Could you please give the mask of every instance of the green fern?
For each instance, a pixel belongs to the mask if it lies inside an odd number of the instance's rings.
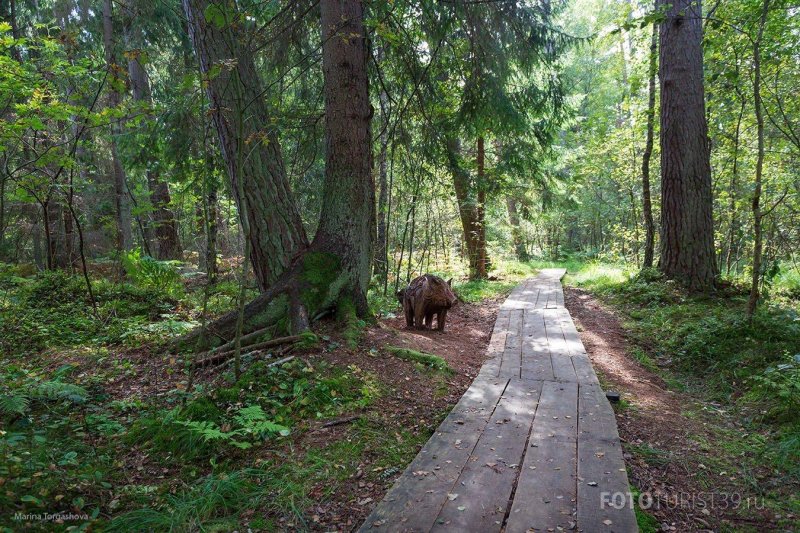
[[[180,292],[180,275],[175,268],[175,262],[169,261],[160,261],[143,254],[138,248],[122,254],[121,261],[129,279],[139,286],[150,288],[168,293]]]
[[[7,395],[0,396],[0,413],[5,414],[13,414],[22,415],[26,413],[29,407],[30,401],[28,397],[18,393],[5,394]]]
[[[263,439],[276,434],[283,436],[288,435],[290,431],[287,427],[277,424],[267,419],[266,414],[259,405],[252,405],[240,409],[234,416],[234,420],[239,427],[231,431],[223,431],[216,423],[209,421],[176,420],[177,424],[186,428],[205,442],[219,442],[227,444],[246,450],[254,445],[248,440],[241,440],[250,437]]]
[[[77,404],[85,402],[88,396],[88,392],[83,388],[77,385],[55,381],[46,381],[39,384],[32,392],[32,396],[38,399],[49,400],[66,400]]]
[[[56,381],[46,381],[38,383],[29,382],[14,390],[0,394],[0,414],[15,415],[23,415],[29,412],[31,401],[56,401],[65,400],[77,404],[84,403],[88,397],[88,392],[83,388],[73,384]]]

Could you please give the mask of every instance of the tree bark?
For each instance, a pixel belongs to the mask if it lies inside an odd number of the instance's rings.
[[[133,243],[131,207],[128,195],[125,173],[119,157],[116,140],[121,133],[120,119],[112,119],[111,124],[110,144],[112,159],[112,170],[114,190],[114,198],[117,232],[117,246],[119,251],[126,251],[132,249]],[[112,0],[104,0],[103,7],[103,36],[106,66],[109,72],[109,85],[111,89],[109,95],[109,107],[116,108],[120,106],[122,97],[119,88],[123,83],[119,76],[120,68],[116,60],[113,20]]]
[[[248,228],[253,268],[259,287],[263,291],[272,285],[282,273],[288,270],[295,256],[308,246],[308,241],[286,174],[278,137],[263,97],[264,92],[251,54],[245,45],[247,35],[244,31],[244,23],[229,4],[215,0],[184,0],[192,42],[199,60],[201,72],[207,79],[207,91],[224,161],[231,181],[231,190],[241,216],[246,216],[241,225]],[[212,22],[205,20],[208,13]]]
[[[764,141],[764,127],[763,106],[761,94],[761,45],[769,7],[769,0],[764,0],[759,24],[758,33],[753,45],[753,86],[754,108],[757,126],[757,156],[755,172],[755,180],[752,201],[754,243],[751,286],[747,307],[747,314],[751,319],[756,310],[760,296],[760,285],[762,265],[762,252],[763,246],[762,227],[763,213],[761,207],[763,165],[765,152]]]
[[[388,211],[387,207],[388,201],[388,133],[387,114],[388,96],[382,88],[379,98],[383,120],[381,125],[380,140],[378,183],[379,181],[377,228],[377,237],[374,262],[376,275],[381,279],[385,280],[388,275],[388,260],[387,221]]]
[[[356,0],[322,0],[320,4],[323,45],[322,49],[325,101],[326,162],[324,192],[319,227],[311,248],[331,254],[339,258],[342,271],[347,279],[342,296],[351,298],[358,314],[365,317],[368,313],[367,297],[376,227],[375,212],[375,186],[372,172],[371,131],[372,107],[370,103],[367,68],[368,49],[362,1]]]
[[[651,39],[649,63],[648,104],[646,122],[646,143],[642,161],[642,200],[645,231],[645,242],[642,268],[653,268],[655,228],[652,207],[650,183],[650,165],[654,141],[654,124],[656,92],[655,80],[656,81],[658,50],[658,26],[654,24]]]
[[[375,189],[372,171],[371,136],[372,110],[369,99],[367,69],[367,42],[363,19],[363,6],[359,0],[323,0],[320,7],[323,44],[323,66],[325,101],[326,166],[320,222],[313,243],[297,251],[298,258],[288,258],[292,265],[266,287],[258,297],[243,308],[244,325],[238,329],[239,310],[227,314],[208,326],[208,332],[218,339],[229,341],[235,333],[244,334],[268,326],[265,312],[270,305],[282,306],[282,316],[288,316],[291,332],[296,333],[308,328],[310,321],[334,307],[363,316],[368,315],[367,292],[372,264],[372,249],[375,239]],[[220,32],[198,20],[206,11],[204,0],[184,0],[193,28],[194,45],[205,54],[204,71],[208,72],[210,54],[218,47],[231,45],[211,39]],[[236,147],[244,137],[245,123],[237,122],[237,128],[229,132],[227,120],[237,119],[217,112],[216,122],[222,143]],[[297,213],[286,184],[285,197],[273,198],[268,207],[276,206],[284,212]],[[249,209],[254,195],[264,194],[266,190],[248,191],[242,197],[247,201],[243,228],[250,222]],[[275,190],[275,174],[261,174],[262,182],[252,185]],[[176,342],[178,346],[192,345],[200,334],[196,331]],[[254,67],[244,50],[235,68],[250,64],[245,74]],[[216,91],[209,91],[213,101],[219,102],[220,94]],[[229,148],[223,151],[226,162],[231,153]],[[228,101],[233,105],[242,100],[235,98]],[[266,111],[261,107],[261,118],[266,119]],[[257,205],[263,214],[266,206]]]
[[[511,227],[512,237],[516,256],[519,261],[527,261],[530,259],[528,255],[523,237],[517,205],[517,199],[513,196],[508,196],[506,200],[508,214]]]
[[[489,261],[487,253],[486,244],[485,209],[486,198],[485,155],[485,141],[483,136],[479,136],[477,140],[476,164],[477,168],[477,216],[478,250],[478,265],[477,278],[484,279],[488,277],[487,272],[489,265]]]
[[[713,229],[710,155],[704,97],[702,37],[702,12],[700,2],[693,0],[659,0],[659,5],[666,8],[666,19],[660,26],[661,150],[662,189],[660,270],[669,278],[678,280],[693,291],[710,291],[715,287],[717,271]]]
[[[171,197],[168,184],[162,178],[158,170],[158,165],[148,162],[146,172],[152,206],[153,233],[155,238],[154,252],[157,259],[163,260],[176,259],[182,259],[182,250],[174,214],[169,205]],[[152,106],[152,96],[149,79],[146,71],[139,59],[139,55],[136,50],[129,50],[128,59],[128,73],[134,99],[144,105],[148,110],[148,119],[153,120],[154,118],[149,110]],[[130,45],[132,36],[128,35],[128,45]],[[152,156],[148,154],[142,154],[145,159]],[[146,144],[143,149],[148,150]]]
[[[448,164],[452,176],[463,233],[471,279],[481,279],[480,268],[480,244],[479,215],[477,207],[477,203],[470,180],[469,174],[462,166],[460,160],[461,145],[459,139],[447,139],[446,145]]]
[[[731,175],[729,183],[729,202],[728,206],[729,214],[729,222],[726,257],[725,261],[726,267],[726,275],[730,275],[732,265],[734,256],[734,249],[739,247],[734,245],[734,241],[737,233],[740,229],[738,226],[738,213],[736,208],[736,204],[738,185],[739,161],[741,126],[746,105],[746,100],[743,94],[739,94],[740,98],[740,107],[734,135],[733,159]]]
[[[214,167],[210,155],[207,155],[207,164],[206,166],[208,174],[205,178],[208,180],[206,201],[207,205],[205,264],[208,280],[212,283],[216,282],[218,274],[217,254],[218,228],[218,188],[216,176],[212,175]]]

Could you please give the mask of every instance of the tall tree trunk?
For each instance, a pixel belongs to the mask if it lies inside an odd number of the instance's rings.
[[[746,105],[746,100],[742,94],[740,94],[740,109],[738,114],[734,136],[733,159],[731,175],[729,183],[729,222],[726,257],[725,261],[726,267],[726,275],[730,275],[734,254],[735,247],[734,242],[736,235],[739,230],[738,225],[738,214],[736,206],[738,183],[741,126]]]
[[[449,168],[452,175],[463,233],[471,279],[476,279],[480,277],[479,272],[480,254],[478,225],[479,221],[476,202],[470,182],[469,174],[462,166],[460,160],[460,141],[456,139],[448,139],[446,148]]]
[[[163,180],[158,170],[158,162],[148,162],[146,172],[153,212],[152,216],[155,241],[154,251],[156,258],[161,260],[176,259],[181,259],[182,253],[175,217],[169,205],[170,201],[170,195],[168,183]],[[134,99],[145,106],[148,110],[148,117],[152,122],[154,118],[149,110],[152,106],[152,98],[151,89],[147,72],[139,60],[139,55],[136,50],[128,50],[128,73],[131,84]],[[152,157],[148,154],[143,154],[145,158]],[[128,35],[129,46],[132,36]],[[147,150],[147,145],[143,148]]]
[[[661,137],[662,202],[661,217],[661,248],[659,268],[669,278],[678,280],[691,290],[708,291],[715,287],[717,271],[713,229],[710,155],[704,97],[702,37],[702,12],[700,2],[695,0],[659,0],[659,5],[666,8],[666,18],[660,27]]]
[[[114,119],[111,124],[110,149],[111,147],[115,211],[117,230],[117,247],[119,251],[130,250],[133,246],[132,222],[131,209],[124,170],[119,157],[116,139],[121,133],[120,119]],[[112,0],[104,0],[103,9],[103,36],[106,66],[109,72],[109,85],[111,89],[109,95],[109,107],[116,108],[120,106],[122,97],[119,88],[122,83],[118,75],[120,69],[116,59],[112,11]]]
[[[388,94],[382,89],[379,97],[382,119],[380,138],[379,165],[378,180],[379,184],[377,226],[377,238],[375,250],[375,273],[379,278],[385,280],[388,274],[387,244],[388,188],[388,116],[387,108],[388,104]]]
[[[218,228],[218,185],[216,176],[214,174],[214,165],[210,150],[207,147],[205,156],[206,160],[206,168],[207,174],[205,178],[207,180],[206,193],[206,233],[205,264],[208,280],[212,283],[216,282],[218,274],[217,254]]]
[[[367,292],[372,264],[372,249],[375,239],[375,189],[372,171],[371,134],[372,110],[369,99],[367,69],[367,42],[361,1],[356,0],[322,0],[320,8],[323,45],[323,70],[325,89],[326,170],[319,226],[313,242],[298,252],[298,258],[288,257],[292,265],[243,309],[243,315],[236,311],[227,314],[208,326],[208,332],[223,340],[264,327],[263,310],[280,296],[289,318],[291,331],[298,332],[309,327],[310,320],[335,306],[345,311],[351,309],[361,316],[368,315]],[[230,51],[231,41],[216,41],[213,36],[220,36],[219,27],[205,26],[203,21],[208,4],[202,0],[184,0],[192,26],[195,45],[206,56],[202,61],[206,72],[212,64],[209,57],[220,57],[217,47],[224,46]],[[234,148],[249,137],[243,131],[246,125],[239,120],[236,129],[230,130],[227,121],[240,119],[218,114],[215,118],[227,161],[232,143]],[[275,208],[297,213],[286,184],[285,197],[273,198],[269,206],[255,205],[264,214]],[[257,83],[249,53],[240,49],[236,71]],[[275,190],[275,174],[265,173],[257,185],[270,190]],[[245,228],[250,220],[249,209],[253,196],[264,194],[265,190],[247,191],[242,199],[247,201]],[[216,109],[220,108],[223,85],[209,92]],[[201,333],[196,331],[180,340],[178,344],[191,345]],[[266,119],[266,111],[253,102],[248,113],[260,110],[262,119]],[[229,100],[230,106],[242,101],[240,97]],[[234,169],[241,167],[241,158],[236,158]],[[267,145],[275,147],[278,139],[272,132],[274,142]],[[244,317],[245,323],[239,329],[240,316]],[[257,87],[246,88],[258,95]],[[278,240],[281,234],[269,233]],[[262,162],[267,162],[266,155],[262,153]],[[233,31],[229,22],[225,27]]]
[[[486,198],[485,155],[485,141],[482,135],[477,140],[476,164],[477,168],[477,203],[476,207],[477,217],[475,230],[478,236],[478,252],[477,279],[486,279],[489,265],[489,260],[487,255],[486,242],[485,209]]]
[[[15,41],[20,38],[20,34],[16,14],[16,0],[9,0],[9,7],[8,20],[11,30],[12,37]],[[22,62],[21,54],[19,49],[16,45],[11,48],[11,54],[17,62]]]
[[[65,269],[71,267],[72,237],[72,228],[71,219],[67,210],[64,209],[61,200],[56,194],[52,194],[46,204],[46,208],[44,212],[46,215],[48,258],[47,264],[49,269]],[[69,221],[68,228],[66,222]]]
[[[523,237],[517,205],[517,199],[512,195],[507,197],[506,201],[509,220],[511,226],[512,238],[516,256],[519,261],[527,261],[530,259],[526,249]]]
[[[239,209],[243,227],[248,227],[252,266],[260,289],[265,291],[289,268],[295,255],[307,247],[308,243],[296,203],[293,198],[283,162],[278,136],[264,101],[264,93],[251,53],[246,47],[245,23],[230,4],[216,0],[184,0],[192,42],[198,57],[202,74],[208,77],[207,91],[224,161],[231,181],[231,191]],[[209,17],[214,23],[205,20],[208,13],[214,15]]]
[[[642,196],[643,214],[645,226],[645,244],[642,268],[652,268],[653,264],[654,252],[655,227],[652,209],[650,175],[650,165],[654,141],[654,124],[656,93],[656,80],[658,52],[658,26],[654,24],[651,37],[649,64],[648,103],[646,121],[646,143],[642,161]]]
[[[762,265],[762,227],[763,213],[761,207],[762,180],[764,156],[765,152],[764,143],[764,126],[763,107],[761,93],[761,45],[769,7],[769,0],[764,0],[759,25],[758,33],[753,45],[753,86],[754,108],[757,126],[757,156],[755,172],[755,180],[752,201],[754,245],[752,265],[752,272],[751,287],[747,307],[747,315],[752,318],[757,306],[760,295],[760,285]]]
[[[372,172],[371,133],[371,121],[373,110],[370,104],[367,68],[367,38],[364,22],[363,3],[358,0],[322,0],[320,4],[323,45],[322,51],[325,99],[326,169],[320,223],[312,248],[338,257],[347,280],[342,296],[351,298],[358,314],[365,317],[368,313],[367,296],[376,226],[375,213],[375,186]]]

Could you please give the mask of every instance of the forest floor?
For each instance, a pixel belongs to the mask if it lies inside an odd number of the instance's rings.
[[[230,362],[198,370],[191,396],[187,394],[186,356],[167,353],[159,343],[134,341],[132,347],[102,344],[115,321],[109,320],[99,329],[103,336],[75,346],[54,346],[19,356],[4,357],[0,400],[20,398],[19,415],[11,414],[0,436],[0,528],[56,530],[87,523],[117,531],[208,528],[226,530],[245,525],[253,531],[297,530],[348,531],[357,528],[465,391],[481,367],[499,304],[516,281],[468,284],[461,288],[465,298],[450,311],[445,332],[407,330],[404,319],[389,312],[371,325],[362,324],[354,336],[333,319],[315,324],[318,342],[283,353],[279,350],[243,359],[243,377],[234,379]],[[51,306],[38,297],[40,291],[59,293],[58,302],[77,301],[66,293],[80,290],[79,282],[61,277],[21,284],[7,301],[27,307]],[[47,316],[35,326],[67,338],[64,328],[80,329],[74,322],[80,311],[59,305],[44,309]],[[168,316],[137,317],[135,331],[183,319],[180,302]],[[22,338],[34,317],[21,312],[15,322],[10,310],[2,327]],[[277,435],[278,428],[258,438],[252,428],[266,419],[287,429],[288,436]],[[41,514],[73,513],[74,517],[41,521]],[[289,355],[295,359],[275,367],[267,364]],[[26,349],[18,343],[5,345],[5,351]]]
[[[680,387],[666,364],[659,366],[643,356],[636,357],[636,343],[624,326],[625,317],[586,290],[572,287],[565,291],[565,303],[575,321],[583,342],[605,389],[620,392],[623,400],[616,406],[618,424],[630,480],[639,504],[647,509],[646,514],[638,510],[640,528],[644,531],[792,531],[800,522],[790,506],[796,506],[797,485],[760,458],[754,441],[764,442],[764,435],[749,432],[743,427],[737,412]]]
[[[186,371],[194,356],[165,351],[168,341],[198,324],[204,289],[193,277],[178,276],[172,284],[121,283],[99,273],[94,282],[97,310],[86,299],[84,279],[61,273],[28,274],[0,270],[0,528],[52,531],[83,526],[111,531],[174,530],[283,530],[350,531],[358,527],[462,395],[482,365],[499,304],[520,280],[533,275],[535,268],[554,265],[512,263],[496,271],[494,281],[455,283],[460,302],[449,312],[446,332],[406,330],[394,299],[372,295],[378,321],[350,328],[330,318],[315,324],[315,342],[242,358],[243,373],[237,380],[230,362],[200,370],[189,392]],[[637,513],[641,531],[798,531],[800,513],[797,409],[793,357],[800,340],[795,300],[777,298],[749,324],[741,320],[742,294],[710,300],[687,297],[667,282],[631,277],[628,271],[615,265],[570,263],[566,302],[605,387],[620,391],[624,399],[617,406],[619,428],[633,490],[658,499],[658,505]],[[227,274],[209,297],[208,312],[219,315],[234,306],[240,286]],[[788,374],[779,382],[774,368]],[[287,355],[293,360],[272,365]]]

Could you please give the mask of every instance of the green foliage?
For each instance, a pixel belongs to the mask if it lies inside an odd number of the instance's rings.
[[[383,317],[394,315],[399,312],[400,306],[397,298],[390,288],[386,295],[383,294],[383,284],[378,284],[375,286],[371,286],[368,295],[368,301],[370,309],[373,315]]]
[[[270,473],[263,470],[249,468],[229,473],[212,473],[193,485],[183,489],[176,493],[167,495],[163,503],[154,507],[147,507],[122,514],[111,521],[107,531],[126,532],[149,531],[219,531],[236,529],[238,522],[236,518],[237,512],[244,508],[255,509],[269,497],[269,492],[262,487]]]
[[[160,261],[143,254],[139,248],[121,254],[121,260],[127,276],[138,286],[151,289],[160,293],[165,293],[173,297],[179,297],[183,292],[183,286],[180,282],[180,275],[176,268],[176,261]]]
[[[32,403],[63,402],[74,404],[81,404],[87,401],[88,393],[84,388],[74,384],[61,381],[62,376],[69,372],[70,366],[63,367],[56,372],[53,380],[44,380],[37,376],[31,376],[23,370],[13,366],[7,369],[6,377],[8,381],[0,384],[0,414],[15,415],[25,415],[29,413]]]
[[[518,281],[501,281],[473,280],[463,283],[455,283],[453,288],[459,300],[470,303],[478,303],[486,299],[503,297],[509,294],[513,288],[517,285]]]
[[[38,371],[7,363],[0,372],[0,478],[4,479],[3,491],[0,491],[0,507],[11,512],[0,518],[0,525],[11,526],[10,520],[14,512],[31,513],[84,512],[94,519],[98,513],[98,496],[109,489],[111,458],[97,443],[97,438],[111,438],[123,426],[110,415],[101,410],[86,387],[66,380],[74,369],[67,364],[51,372]],[[71,524],[77,527],[84,522],[78,521]]]
[[[794,476],[800,475],[797,460],[800,455],[800,356],[796,355],[796,349],[800,344],[800,325],[796,310],[774,304],[762,306],[749,321],[744,312],[746,297],[734,291],[728,296],[707,297],[689,295],[675,283],[663,280],[657,273],[650,271],[619,281],[608,280],[602,270],[595,269],[582,280],[583,286],[595,287],[596,291],[628,317],[625,323],[638,345],[633,354],[653,371],[664,373],[653,361],[670,364],[671,371],[696,393],[717,401],[746,407],[757,407],[758,415],[749,415],[748,423],[755,429],[772,428],[772,443],[750,443],[749,452],[769,461],[782,471]],[[655,455],[639,450],[651,460],[661,460]],[[727,442],[730,438],[720,435],[719,442]],[[674,381],[671,373],[664,376],[667,381]],[[733,440],[742,438],[737,434]]]
[[[446,373],[452,373],[453,371],[444,359],[436,355],[411,349],[393,346],[387,346],[386,349],[389,353],[403,360],[414,362],[427,367]]]
[[[779,418],[794,418],[800,423],[800,354],[791,355],[787,352],[783,360],[774,365],[768,367],[760,373],[753,375],[750,379],[753,385],[751,396],[757,399],[767,401],[774,406],[771,414]]]
[[[153,450],[170,455],[175,461],[190,461],[209,458],[222,453],[231,446],[240,449],[247,449],[265,440],[288,435],[292,427],[306,419],[333,416],[345,410],[364,407],[372,402],[380,393],[375,377],[355,367],[340,368],[323,364],[315,369],[300,361],[295,360],[279,366],[268,367],[262,362],[255,362],[233,385],[215,390],[210,396],[201,396],[188,403],[183,408],[157,409],[134,422],[126,438],[131,443],[144,443]]]
[[[630,492],[635,505],[634,510],[638,527],[640,533],[656,533],[662,529],[657,519],[639,506],[639,500],[640,492],[632,486]]]
[[[137,286],[129,284],[115,284],[102,279],[93,283],[97,307],[97,316],[88,299],[84,278],[59,271],[44,271],[0,291],[0,353],[9,354],[35,353],[50,348],[118,344],[137,345],[150,341],[166,342],[172,337],[182,334],[195,325],[194,321],[174,312],[175,304],[169,293],[152,286]]]
[[[275,423],[267,419],[260,405],[252,405],[238,409],[237,413],[233,415],[233,421],[238,428],[228,431],[223,431],[216,423],[209,421],[178,420],[177,423],[187,428],[189,432],[200,436],[205,443],[218,441],[223,444],[229,444],[242,449],[247,449],[253,446],[252,440],[240,440],[239,438],[259,439],[263,440],[275,435],[286,436],[291,432],[288,428]]]

